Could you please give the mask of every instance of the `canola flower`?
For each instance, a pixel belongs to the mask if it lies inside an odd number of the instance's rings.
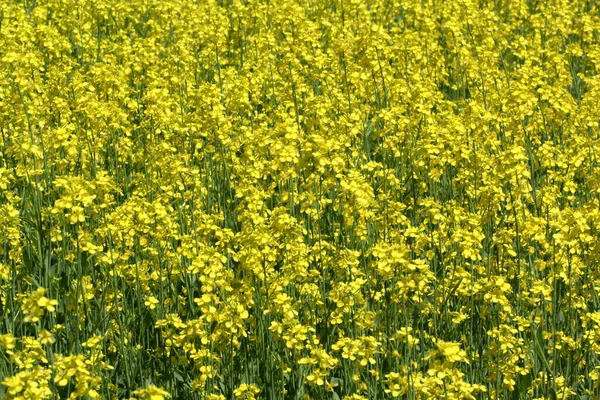
[[[600,399],[600,251],[598,227],[600,223],[600,4],[593,0],[6,0],[0,3],[0,398],[16,400],[75,399],[191,400],[196,399]]]

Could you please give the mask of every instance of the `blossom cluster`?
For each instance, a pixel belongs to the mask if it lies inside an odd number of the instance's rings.
[[[0,2],[0,397],[13,400],[72,399],[186,400],[191,399],[600,399],[600,4],[587,0],[6,0]]]

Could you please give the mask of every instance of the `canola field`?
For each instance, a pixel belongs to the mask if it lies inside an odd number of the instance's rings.
[[[10,400],[73,399],[199,400],[524,399],[600,399],[600,4],[591,0],[3,0],[0,9],[0,398]]]

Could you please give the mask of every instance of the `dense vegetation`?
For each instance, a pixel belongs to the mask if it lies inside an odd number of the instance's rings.
[[[589,0],[4,0],[0,8],[0,397],[6,399],[350,399],[598,399],[600,395],[600,165],[600,6]]]

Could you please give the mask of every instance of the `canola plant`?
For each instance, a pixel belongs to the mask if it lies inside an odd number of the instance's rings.
[[[11,400],[73,399],[202,400],[247,399],[412,399],[600,399],[600,3],[587,0],[3,0],[0,11],[0,398]]]

